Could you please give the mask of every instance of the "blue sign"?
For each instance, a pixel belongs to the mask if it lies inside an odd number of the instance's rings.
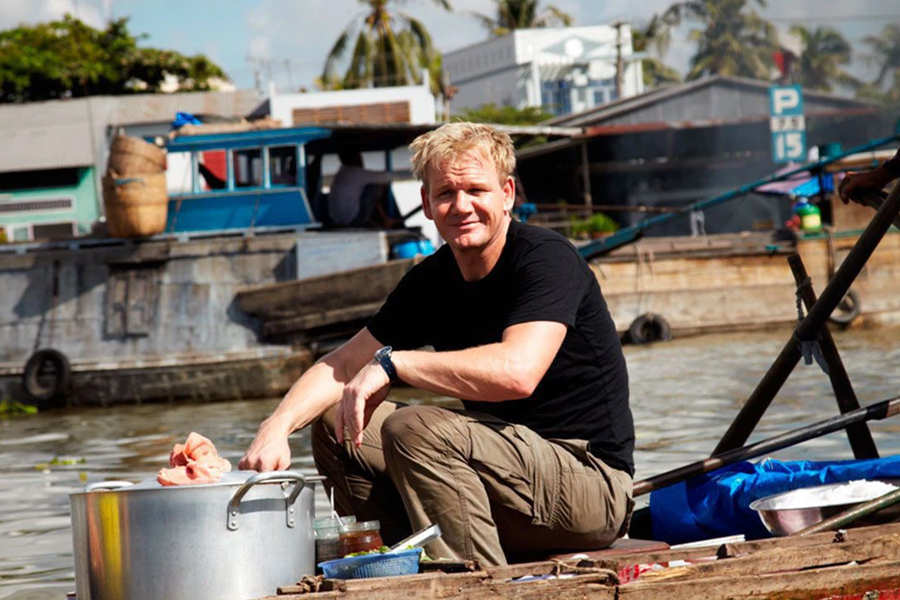
[[[772,151],[773,161],[777,163],[800,162],[806,160],[806,149],[805,120],[803,112],[803,102],[801,86],[797,85],[789,86],[770,86],[769,91],[770,117],[770,126],[772,134]]]

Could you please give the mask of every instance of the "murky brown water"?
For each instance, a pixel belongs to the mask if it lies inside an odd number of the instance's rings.
[[[0,599],[61,600],[74,586],[68,495],[90,482],[111,478],[137,481],[152,476],[166,462],[173,443],[183,440],[191,429],[210,437],[229,460],[237,461],[255,433],[257,423],[270,412],[278,400],[186,406],[152,405],[54,412],[0,422]],[[632,406],[637,430],[637,478],[647,477],[707,456],[783,345],[789,332],[777,332],[693,338],[658,346],[626,349],[631,381]],[[837,341],[861,402],[868,404],[900,394],[900,329],[838,333]],[[827,377],[817,369],[800,365],[763,419],[750,442],[837,414]],[[782,459],[826,459],[851,457],[845,435],[838,433],[775,454]],[[873,423],[873,434],[883,456],[900,452],[900,420]],[[308,433],[302,432],[293,437],[294,467],[308,473],[313,470]],[[35,467],[54,459],[85,459],[82,464]],[[427,398],[408,389],[405,399],[442,403],[447,399]],[[316,505],[326,506],[322,496]]]

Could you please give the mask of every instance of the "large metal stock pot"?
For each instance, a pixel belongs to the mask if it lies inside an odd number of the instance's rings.
[[[136,485],[126,482],[104,482],[88,486],[84,491],[70,496],[78,600],[242,600],[275,594],[277,586],[288,584],[314,572],[315,560],[313,528],[314,486],[322,477],[307,477],[292,471],[261,473],[242,471],[226,474],[219,483],[164,487],[151,479]]]

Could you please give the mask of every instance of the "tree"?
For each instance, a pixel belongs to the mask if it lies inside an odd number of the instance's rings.
[[[877,77],[872,83],[862,87],[859,91],[858,95],[880,101],[895,106],[900,106],[900,24],[893,23],[886,26],[878,36],[868,36],[862,41],[871,48],[871,53],[864,57],[867,63],[876,65],[879,70]],[[891,82],[886,89],[885,84]]]
[[[549,27],[558,26],[570,26],[573,22],[572,16],[553,5],[546,6],[542,12],[538,12],[539,0],[494,0],[496,7],[496,15],[492,17],[478,13],[473,13],[491,33],[494,36],[502,36],[516,29]]]
[[[662,17],[655,15],[645,26],[632,28],[632,44],[635,52],[649,53],[653,51],[656,56],[647,56],[642,59],[643,80],[646,86],[653,87],[664,84],[681,82],[681,75],[677,70],[663,63],[662,58],[668,50],[671,37],[669,26]]]
[[[527,107],[520,109],[508,105],[498,106],[493,103],[488,103],[475,108],[466,108],[458,115],[461,120],[466,121],[506,125],[533,125],[552,118],[552,114],[545,112],[542,107]]]
[[[428,69],[430,76],[430,86],[433,93],[442,93],[444,86],[440,55],[434,48],[429,33],[420,21],[403,12],[390,10],[390,6],[400,0],[358,0],[367,7],[362,22],[354,21],[342,32],[329,52],[319,81],[325,89],[341,88],[348,89],[418,84],[422,82],[422,69]],[[348,69],[341,79],[335,70],[348,49],[354,39]],[[446,10],[452,10],[448,0],[432,0]]]
[[[769,80],[774,66],[773,55],[779,48],[776,30],[772,23],[762,18],[747,5],[753,2],[762,7],[766,6],[766,0],[692,0],[673,4],[663,16],[669,25],[679,25],[683,18],[701,23],[701,28],[692,30],[689,38],[697,43],[697,53],[692,59],[687,79],[692,80],[709,75],[727,75]]]
[[[802,47],[797,68],[797,82],[807,88],[831,92],[834,84],[852,85],[856,80],[840,67],[850,63],[852,50],[849,44],[840,33],[833,29],[819,26],[815,31],[811,31],[802,26],[796,25],[789,30],[800,39]]]
[[[228,80],[222,69],[203,55],[187,56],[173,51],[138,47],[139,38],[128,32],[127,17],[112,21],[102,30],[97,30],[68,14],[62,20],[30,26],[24,25],[0,32],[0,102],[23,102],[103,94],[118,95],[141,91],[158,92],[167,75],[176,78],[181,90],[208,90],[215,79]]]

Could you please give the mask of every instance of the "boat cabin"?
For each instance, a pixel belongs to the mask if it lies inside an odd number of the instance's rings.
[[[185,193],[170,195],[166,231],[170,233],[293,226],[297,228],[316,227],[319,223],[311,207],[306,185],[306,159],[305,146],[308,142],[330,136],[330,130],[316,127],[290,128],[177,136],[167,144],[168,153],[190,153],[190,190]]]

